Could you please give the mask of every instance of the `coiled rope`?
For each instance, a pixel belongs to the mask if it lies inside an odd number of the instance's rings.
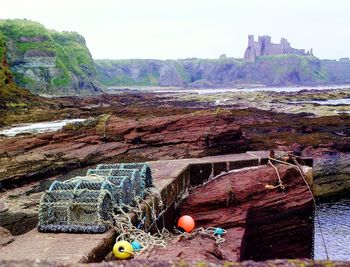
[[[136,207],[132,207],[128,206],[126,208],[135,213],[139,222],[140,222],[138,226],[134,226],[130,218],[126,212],[121,208],[119,208],[120,214],[114,215],[115,225],[112,226],[119,234],[116,239],[116,243],[118,241],[124,240],[132,242],[133,241],[138,241],[142,247],[140,251],[135,251],[134,256],[138,255],[145,251],[149,251],[155,247],[165,247],[173,239],[173,235],[165,228],[164,211],[159,214],[163,219],[163,228],[160,230],[155,222],[159,219],[158,218],[155,211],[157,210],[155,203],[155,198],[158,203],[158,208],[164,208],[164,204],[161,198],[160,193],[155,188],[145,190],[152,201],[152,207],[145,200],[141,198],[136,196],[134,200],[137,205]],[[154,235],[145,230],[141,229],[145,224],[146,216],[143,216],[144,212],[141,207],[142,203],[148,206],[151,212],[151,218],[152,222],[151,226],[154,224],[157,231]]]
[[[166,229],[165,226],[164,214],[167,209],[164,209],[164,204],[161,198],[160,192],[154,188],[146,189],[148,195],[152,201],[151,205],[142,198],[136,197],[134,199],[137,204],[136,207],[125,206],[123,207],[135,213],[139,222],[140,222],[138,226],[133,225],[132,221],[126,212],[121,208],[119,208],[120,213],[113,216],[115,223],[111,227],[115,229],[119,234],[116,239],[116,242],[123,240],[131,242],[134,241],[138,241],[141,245],[141,250],[133,252],[135,257],[146,251],[149,251],[156,247],[165,247],[171,243],[186,239],[191,239],[198,235],[202,235],[207,236],[214,240],[218,246],[226,240],[221,236],[226,233],[226,230],[221,229],[221,235],[217,235],[215,231],[217,228],[212,227],[204,228],[201,227],[194,230],[190,233],[182,232],[175,228],[174,229],[173,233]],[[151,212],[151,218],[152,222],[148,228],[149,229],[141,229],[145,224],[146,216],[143,216],[144,212],[141,207],[143,203],[148,206]],[[152,235],[149,231],[153,224],[157,232]],[[158,228],[157,223],[158,219],[162,219],[162,229]],[[161,211],[157,217],[156,213],[158,207]],[[155,199],[159,205],[156,207]]]
[[[201,235],[209,237],[214,240],[216,241],[214,242],[218,245],[226,241],[222,236],[223,233],[224,234],[228,233],[227,232],[226,230],[220,228],[222,231],[222,235],[221,233],[220,235],[215,233],[217,228],[211,227],[206,228],[200,227],[193,230],[193,231],[189,233],[185,232],[182,232],[176,229],[173,231],[178,234],[177,238],[179,239],[177,240],[190,239],[191,239],[198,235]]]

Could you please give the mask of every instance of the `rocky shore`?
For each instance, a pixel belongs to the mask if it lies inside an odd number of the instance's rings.
[[[77,168],[113,158],[117,161],[129,159],[135,161],[162,159],[170,159],[240,152],[247,149],[247,143],[243,136],[239,125],[234,122],[234,117],[228,113],[215,115],[209,111],[191,114],[142,119],[127,119],[114,116],[105,116],[78,124],[71,124],[66,126],[59,132],[41,134],[31,137],[26,137],[6,139],[2,141],[0,151],[1,159],[0,181],[12,183],[16,180],[30,178],[37,176],[54,174],[71,169]]]
[[[68,124],[61,131],[34,135],[18,136],[12,138],[2,137],[0,143],[0,202],[4,201],[11,210],[10,217],[1,223],[9,231],[1,229],[1,245],[5,245],[13,239],[12,235],[22,234],[36,226],[37,207],[42,191],[48,188],[54,179],[65,179],[99,162],[123,162],[183,158],[258,150],[266,150],[275,149],[294,152],[294,154],[314,157],[315,175],[313,189],[316,195],[322,197],[347,192],[350,188],[349,162],[350,142],[350,115],[327,113],[327,115],[306,113],[285,113],[232,104],[216,106],[210,99],[197,100],[171,94],[141,93],[123,93],[116,95],[102,95],[84,98],[72,97],[45,99],[25,108],[1,110],[2,123],[8,125],[15,123],[45,121],[60,119],[81,118],[87,119],[84,123]],[[249,256],[242,249],[241,259],[258,258]],[[270,238],[268,242],[275,242],[278,238],[278,234]],[[233,231],[233,236],[241,234],[239,227]],[[257,214],[266,215],[263,210]],[[242,199],[242,205],[248,204]],[[314,264],[312,261],[304,264]]]
[[[15,122],[78,118],[91,118],[84,123],[68,125],[60,132],[1,139],[0,160],[1,164],[0,179],[10,181],[29,178],[38,179],[107,160],[111,158],[115,161],[127,161],[167,159],[202,156],[251,150],[264,150],[275,149],[292,151],[297,154],[315,157],[315,190],[321,195],[326,195],[349,189],[349,177],[348,154],[350,150],[350,116],[346,114],[322,116],[317,116],[307,113],[292,114],[231,105],[215,107],[209,99],[195,100],[167,94],[143,93],[126,93],[115,95],[104,95],[83,98],[73,97],[46,99],[44,103],[24,110],[2,110],[3,122],[10,124]],[[328,169],[328,179],[322,169],[326,161],[330,161],[333,169]],[[323,185],[322,190],[316,186],[318,182]]]

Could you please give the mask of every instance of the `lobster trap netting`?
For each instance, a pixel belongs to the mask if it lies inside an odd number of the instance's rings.
[[[153,186],[153,182],[151,170],[150,166],[146,163],[122,163],[118,164],[101,164],[96,167],[96,169],[100,170],[109,169],[135,169],[139,170],[141,178],[146,188],[149,188]]]

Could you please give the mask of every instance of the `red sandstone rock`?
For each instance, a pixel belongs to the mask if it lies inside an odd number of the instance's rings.
[[[112,158],[118,163],[118,156],[128,153],[129,158],[154,160],[204,156],[229,152],[238,152],[243,151],[246,144],[239,126],[235,124],[233,116],[226,114],[215,115],[211,113],[197,113],[193,114],[151,118],[139,120],[129,119],[122,119],[118,117],[109,117],[105,125],[102,121],[96,126],[68,129],[53,133],[40,134],[36,136],[8,139],[2,141],[0,151],[0,180],[10,180],[54,173],[58,171],[96,163],[102,160]]]
[[[298,171],[291,166],[279,165],[278,169],[285,187],[284,191],[277,189],[270,190],[265,188],[266,184],[278,185],[276,172],[272,167],[266,166],[253,170],[247,170],[222,176],[194,189],[180,207],[180,214],[189,214],[195,219],[197,227],[221,227],[227,229],[226,242],[221,244],[219,249],[212,239],[197,236],[190,240],[176,242],[163,249],[156,249],[143,257],[150,259],[164,260],[191,259],[203,259],[213,262],[236,261],[249,259],[262,260],[277,258],[311,257],[312,226],[312,197]]]

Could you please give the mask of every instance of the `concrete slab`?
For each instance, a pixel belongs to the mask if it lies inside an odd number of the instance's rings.
[[[82,262],[93,261],[101,261],[104,257],[104,250],[113,246],[113,241],[115,237],[115,232],[112,230],[107,231],[106,233],[93,235],[91,234],[73,234],[61,233],[57,234],[53,233],[39,233],[36,228],[21,236],[16,237],[15,241],[7,246],[3,247],[0,251],[0,259],[5,260],[13,260],[38,259],[42,260],[55,261],[62,263]]]

